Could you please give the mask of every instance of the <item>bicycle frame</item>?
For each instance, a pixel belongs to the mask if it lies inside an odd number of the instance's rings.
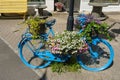
[[[42,59],[45,60],[51,61],[64,62],[71,56],[69,55],[62,56],[59,54],[53,55],[50,51],[46,50],[47,51],[40,51],[40,52],[36,50],[39,50],[40,50],[43,44],[39,44],[39,47],[36,49],[30,41],[29,40],[29,44],[27,43],[26,47],[32,52],[30,53],[34,53],[35,56],[37,56]],[[50,29],[48,31],[48,32],[44,34],[39,35],[42,37],[43,37],[43,38],[46,42],[48,40],[48,36],[51,34],[53,37],[55,35],[53,29],[52,30],[52,25],[54,25],[55,21],[54,19],[53,21],[49,22],[47,22],[45,26]],[[29,31],[29,29],[28,27],[23,35],[22,33],[22,38],[23,42],[24,40],[28,40],[31,39],[32,35]],[[22,44],[22,40],[18,45],[18,47]],[[32,45],[32,48],[29,46]]]

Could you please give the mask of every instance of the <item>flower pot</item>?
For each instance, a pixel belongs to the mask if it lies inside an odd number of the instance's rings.
[[[60,2],[56,2],[55,5],[57,11],[63,11],[64,5],[64,4]]]
[[[57,11],[60,12],[62,11],[62,8],[56,8]]]

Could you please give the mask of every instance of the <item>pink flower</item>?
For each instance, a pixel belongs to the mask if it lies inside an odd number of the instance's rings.
[[[56,7],[60,9],[63,8],[64,4],[60,2],[56,2],[55,5]]]
[[[53,51],[54,50],[56,51],[60,49],[57,47],[53,47]]]

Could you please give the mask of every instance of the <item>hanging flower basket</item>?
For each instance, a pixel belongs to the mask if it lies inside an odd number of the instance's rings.
[[[72,31],[65,31],[61,33],[56,33],[54,38],[50,37],[52,38],[49,38],[48,42],[47,42],[52,53],[55,54],[74,54],[81,53],[87,50],[88,50],[88,46],[85,41],[85,40],[80,37],[82,36],[75,31],[70,32]]]

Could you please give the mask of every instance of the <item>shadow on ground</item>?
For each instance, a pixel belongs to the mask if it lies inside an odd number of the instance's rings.
[[[116,24],[120,24],[120,22],[115,22],[109,26],[108,31],[109,34],[112,39],[117,39],[115,38],[119,36],[120,32],[120,27],[118,28],[113,28]],[[107,39],[107,37],[103,35],[100,34],[99,37],[106,39]],[[118,40],[116,40],[116,41],[117,41]]]
[[[48,80],[47,77],[47,68],[44,73],[40,79],[38,80]]]

